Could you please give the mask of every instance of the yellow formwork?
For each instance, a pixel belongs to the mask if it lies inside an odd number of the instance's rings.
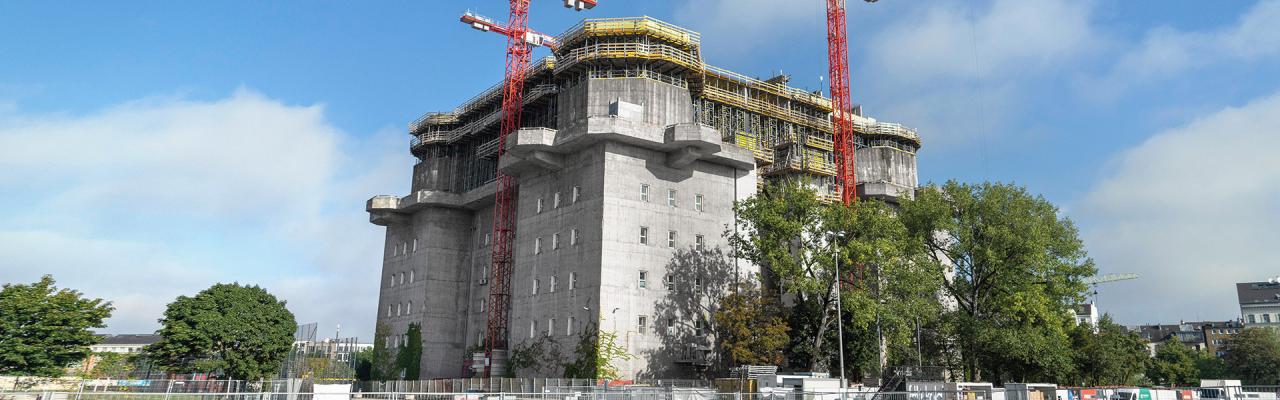
[[[560,55],[555,69],[557,73],[585,61],[604,59],[645,59],[666,61],[695,71],[701,69],[701,63],[695,55],[689,52],[670,45],[662,44],[628,43],[602,43],[574,48]]]
[[[830,120],[804,114],[796,111],[783,108],[761,100],[738,95],[723,89],[708,85],[703,90],[703,96],[712,101],[728,104],[762,115],[797,124],[810,127],[821,131],[831,133],[832,127]]]
[[[828,153],[812,149],[805,149],[805,164],[807,170],[821,175],[830,176],[834,176],[836,173],[834,163],[827,160],[827,155]]]
[[[696,32],[647,16],[644,17],[587,19],[565,31],[557,40],[563,45],[572,45],[575,41],[588,37],[617,36],[648,36],[679,45],[687,49],[692,49],[700,45],[700,34]]]
[[[829,151],[834,151],[833,141],[823,138],[812,136],[810,136],[805,139],[805,145],[815,148],[824,150]]]
[[[741,147],[751,150],[755,158],[760,165],[774,163],[774,153],[772,149],[766,148],[764,143],[757,137],[749,135],[744,132],[739,132],[734,135],[733,143]]]

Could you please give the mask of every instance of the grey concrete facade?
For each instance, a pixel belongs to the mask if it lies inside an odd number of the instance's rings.
[[[619,342],[639,357],[619,366],[626,377],[684,376],[706,364],[709,354],[708,317],[702,310],[708,296],[756,269],[723,257],[711,261],[690,253],[693,248],[725,248],[724,231],[733,227],[732,203],[755,194],[757,178],[752,152],[723,141],[715,129],[695,123],[690,94],[686,88],[645,78],[583,79],[558,91],[558,128],[526,128],[510,137],[499,169],[518,178],[519,185],[509,337],[513,347],[541,336],[551,336],[570,354],[578,334],[592,326],[619,334]],[[424,345],[422,378],[466,376],[465,363],[482,342],[486,324],[493,193],[492,183],[463,193],[448,192],[449,162],[437,160],[415,166],[413,192],[405,197],[377,196],[367,204],[371,222],[388,227],[379,308],[380,334],[396,345],[411,322],[422,324]]]

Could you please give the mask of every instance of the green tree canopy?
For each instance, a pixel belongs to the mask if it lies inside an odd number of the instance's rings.
[[[401,379],[410,380],[415,380],[420,379],[421,361],[423,349],[421,328],[419,324],[415,323],[410,323],[406,333],[406,343],[397,351],[395,365]]]
[[[1225,348],[1227,352],[1224,359],[1230,373],[1243,380],[1243,384],[1254,385],[1280,385],[1280,338],[1275,331],[1263,328],[1247,328],[1232,337],[1228,342]]]
[[[1095,329],[1087,325],[1081,325],[1072,331],[1072,347],[1075,366],[1075,378],[1062,383],[1073,385],[1106,386],[1135,385],[1141,383],[1144,366],[1148,363],[1149,355],[1145,343],[1137,334],[1114,322],[1109,315],[1104,315]]]
[[[105,328],[104,321],[109,318],[113,310],[111,303],[98,299],[86,299],[78,291],[56,288],[53,277],[46,275],[39,281],[29,285],[17,284],[5,284],[0,291],[0,375],[30,375],[52,377],[64,375],[64,369],[73,363],[83,361],[90,353],[89,346],[98,342],[90,328]]]
[[[169,305],[161,320],[160,341],[148,347],[147,352],[156,364],[173,373],[211,373],[233,379],[256,380],[270,377],[278,372],[293,343],[297,326],[294,316],[286,307],[285,303],[261,288],[236,284],[217,284],[192,297],[182,296]]]
[[[1198,385],[1200,377],[1197,361],[1199,354],[1186,346],[1180,341],[1176,339],[1169,339],[1158,346],[1155,357],[1150,360],[1147,376],[1154,384],[1170,387],[1185,387]]]
[[[1096,273],[1073,224],[1059,214],[1059,210],[1042,197],[1031,195],[1022,187],[1001,183],[963,184],[952,181],[940,186],[929,186],[917,191],[916,198],[902,202],[901,217],[913,236],[926,246],[930,264],[948,273],[941,286],[957,308],[945,318],[955,334],[966,380],[1015,381],[1062,381],[1072,370],[1069,332],[1073,322],[1068,310],[1083,299],[1088,286],[1082,280]]]
[[[784,361],[783,353],[790,339],[788,335],[789,328],[782,314],[782,307],[776,298],[765,296],[755,284],[742,284],[736,292],[728,295],[722,299],[714,315],[715,325],[719,331],[720,346],[733,366],[744,365],[782,365]]]

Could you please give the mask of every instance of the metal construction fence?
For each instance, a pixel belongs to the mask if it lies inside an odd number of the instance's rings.
[[[966,391],[878,393],[874,392],[812,392],[781,391],[758,393],[717,393],[708,389],[684,389],[676,388],[643,390],[632,389],[606,392],[586,392],[578,391],[531,393],[426,393],[404,392],[356,392],[352,393],[296,392],[214,393],[95,392],[39,391],[9,392],[0,392],[0,400],[878,400],[899,399],[922,400],[991,400],[990,392],[970,392]]]

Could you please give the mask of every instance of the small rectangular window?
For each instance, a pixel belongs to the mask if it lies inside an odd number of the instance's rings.
[[[489,246],[490,244],[491,237],[491,233],[488,232],[484,234],[483,244],[482,247]]]
[[[412,252],[416,254],[418,241],[415,237],[412,241]]]
[[[543,211],[543,205],[544,203],[542,198],[538,198],[536,202],[536,213],[542,213]]]
[[[642,202],[648,202],[649,200],[649,185],[647,184],[641,184],[640,193],[640,198]]]
[[[389,277],[389,287],[394,287],[395,285],[395,274],[391,274]]]
[[[694,278],[694,286],[695,290],[701,288],[702,286],[702,279],[700,276]]]
[[[532,293],[533,295],[537,295],[539,293],[539,289],[540,283],[539,279],[534,279],[533,282],[532,289]]]
[[[536,336],[537,328],[536,320],[532,320],[534,321],[530,321],[530,324],[529,337],[532,338]]]
[[[581,187],[579,186],[574,186],[572,189],[571,200],[571,204],[573,204],[577,203],[580,198],[581,192]]]
[[[569,275],[569,289],[572,290],[576,288],[577,284],[577,277],[575,272],[570,272]]]
[[[541,237],[536,237],[535,240],[534,250],[534,254],[540,254],[541,252]]]
[[[1256,323],[1255,315],[1251,314],[1247,316],[1248,323],[1252,324]]]
[[[1263,323],[1270,323],[1271,321],[1271,315],[1269,314],[1264,314],[1262,315],[1263,319]]]
[[[575,318],[571,316],[567,318],[566,329],[566,334],[567,336],[571,336],[573,334]]]
[[[664,281],[664,285],[667,291],[673,291],[675,287],[675,275],[669,273],[665,276]]]
[[[638,285],[639,283],[639,288],[643,289],[647,287],[647,271],[640,271],[639,274],[639,278]]]
[[[406,315],[412,314],[412,311],[413,305],[412,301],[409,301],[406,306]]]
[[[398,284],[402,284],[401,285],[405,283],[405,275],[407,275],[403,272],[399,273],[399,279]]]
[[[579,232],[577,228],[572,228],[571,231],[570,245],[577,245],[579,240]]]
[[[675,231],[669,231],[667,241],[668,247],[676,247],[677,232]]]
[[[553,195],[553,209],[559,208],[560,206],[560,202],[561,196],[560,192],[555,192]]]
[[[642,227],[644,226],[640,227],[640,233],[639,240],[640,244],[648,244],[648,227]]]
[[[637,322],[637,330],[639,334],[645,334],[647,330],[647,316],[639,316]]]
[[[667,202],[668,206],[672,207],[676,207],[676,199],[677,191],[674,189],[669,189],[667,193]]]
[[[409,282],[412,283],[415,281],[415,274],[413,270],[412,270],[410,271],[409,272]]]
[[[704,210],[704,198],[702,194],[697,194],[695,197],[695,210],[699,212],[703,212]]]
[[[480,307],[480,312],[486,312],[487,299],[482,298],[481,300]]]
[[[554,293],[557,289],[557,279],[554,275],[550,277],[549,285],[549,293]]]
[[[402,312],[403,304],[396,304],[396,311],[395,315],[397,316],[401,316],[402,314]]]
[[[704,236],[699,234],[700,235],[695,235],[695,248],[698,250],[703,250],[705,245],[705,241]]]
[[[393,307],[390,305],[388,305],[387,308],[387,314],[386,312],[387,317],[393,316],[392,315]]]
[[[559,248],[559,243],[560,243],[559,239],[560,235],[559,233],[554,233],[552,237],[552,249],[555,250]]]
[[[390,256],[394,257],[398,255],[399,247],[400,246],[395,246],[393,243],[392,248],[392,255]]]

